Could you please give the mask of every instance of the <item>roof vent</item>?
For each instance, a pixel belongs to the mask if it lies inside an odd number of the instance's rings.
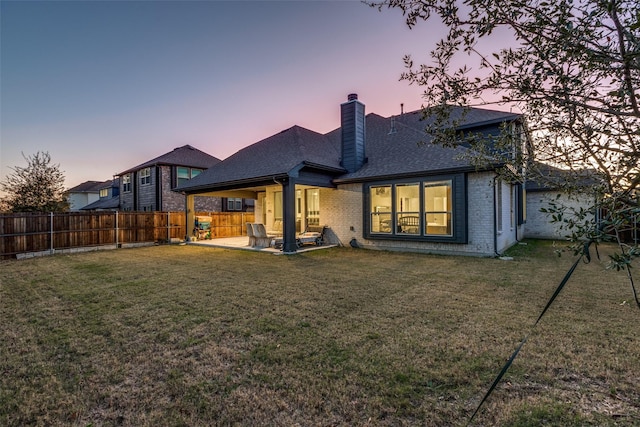
[[[353,93],[348,95],[348,101],[353,101],[358,99],[358,95],[355,93]]]
[[[397,131],[395,121],[395,117],[391,117],[391,128],[389,132],[389,134],[393,134],[397,133]]]

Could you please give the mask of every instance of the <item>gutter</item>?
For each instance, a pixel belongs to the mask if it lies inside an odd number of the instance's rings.
[[[514,113],[508,113],[512,115],[504,117],[492,119],[481,122],[477,122],[465,124],[459,126],[454,129],[456,130],[461,130],[477,128],[486,126],[510,121],[513,122],[518,121],[522,116],[522,114]]]
[[[465,167],[452,168],[446,169],[400,173],[396,174],[378,175],[364,177],[342,178],[334,179],[333,182],[337,184],[359,183],[380,181],[385,180],[391,180],[407,178],[411,178],[429,176],[447,175],[450,174],[474,172],[484,172],[492,170],[494,168],[478,169],[474,167],[465,166]]]
[[[493,231],[494,255],[500,257],[501,255],[497,250],[497,208],[496,204],[497,199],[496,186],[496,181],[498,178],[497,174],[493,178],[493,188],[494,192],[493,207]]]
[[[235,187],[241,185],[253,184],[273,181],[273,179],[282,179],[290,177],[286,172],[274,175],[270,175],[259,177],[243,179],[213,184],[215,185],[206,184],[190,187],[179,187],[173,190],[176,191],[182,191],[186,193],[194,193],[200,190],[213,191],[223,190],[226,187]]]
[[[305,167],[306,166],[310,167],[314,169],[328,172],[332,172],[342,174],[344,174],[348,172],[343,168],[334,167],[322,165],[320,164],[307,161],[303,161],[302,163]]]

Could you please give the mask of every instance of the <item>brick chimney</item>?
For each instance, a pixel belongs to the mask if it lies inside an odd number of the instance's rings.
[[[355,172],[361,168],[365,162],[365,105],[358,101],[358,94],[349,94],[347,102],[341,104],[341,121],[342,143],[342,158],[341,165],[350,173]]]

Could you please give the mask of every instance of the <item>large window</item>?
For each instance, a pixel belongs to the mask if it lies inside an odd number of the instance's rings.
[[[275,192],[274,193],[274,210],[273,208],[274,216],[274,220],[278,220],[282,221],[283,219],[283,198],[282,200],[283,195],[282,191],[277,191]]]
[[[392,212],[391,185],[387,186],[374,186],[370,187],[370,210],[371,214],[370,229],[372,233],[391,233],[392,221]]]
[[[151,184],[151,172],[150,168],[145,168],[140,171],[140,184],[143,185],[147,185]]]
[[[452,235],[452,200],[451,195],[452,185],[451,181],[443,181],[439,182],[425,183],[424,187],[425,191],[424,194],[425,200],[424,207],[426,230],[426,235],[443,235],[448,236]]]
[[[204,170],[195,168],[183,167],[178,166],[176,169],[176,185],[179,186],[189,180],[200,174]]]
[[[421,234],[420,209],[420,205],[419,184],[400,184],[395,186],[396,200],[395,206],[396,208],[396,215],[397,233],[417,234]]]
[[[306,189],[306,226],[318,226],[320,223],[320,214],[319,193],[319,189]]]
[[[461,243],[466,241],[466,215],[465,178],[463,174],[441,177],[440,178],[370,184],[365,185],[366,216],[366,238],[421,240],[430,241],[445,241]]]
[[[122,176],[122,181],[123,193],[126,193],[131,192],[131,174],[126,174]]]

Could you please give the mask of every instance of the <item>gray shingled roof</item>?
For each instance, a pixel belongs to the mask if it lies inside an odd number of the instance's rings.
[[[425,133],[396,120],[395,127],[396,132],[391,133],[392,119],[369,113],[366,117],[366,132],[365,153],[367,161],[362,168],[355,172],[341,176],[335,181],[339,182],[367,180],[395,176],[421,175],[449,171],[468,169],[472,167],[468,160],[463,160],[462,156],[469,150],[463,147],[447,148],[429,143],[430,139]],[[328,135],[339,144],[341,133],[339,128]]]
[[[103,198],[81,208],[79,210],[88,210],[109,209],[115,209],[119,208],[119,196],[115,196],[110,198]]]
[[[260,180],[283,175],[305,162],[329,169],[344,170],[340,165],[340,144],[329,140],[325,135],[298,126],[294,126],[281,132],[242,149],[213,167],[208,169],[179,187],[178,190],[197,188],[204,185],[215,183],[220,185],[240,181],[247,182],[253,180]]]
[[[100,189],[104,188],[110,184],[113,180],[109,180],[105,181],[86,181],[78,185],[67,190],[68,193],[78,193],[95,192],[99,192]]]
[[[603,183],[599,180],[596,169],[591,169],[573,170],[573,171],[561,169],[547,164],[537,163],[530,167],[529,177],[526,182],[525,187],[528,192],[533,192],[554,190],[561,189],[563,185],[575,186],[577,188],[591,188],[595,191],[597,186]]]
[[[184,145],[184,146],[176,148],[170,152],[164,154],[148,161],[118,173],[120,175],[142,169],[143,168],[159,165],[173,165],[206,169],[221,162],[221,160],[202,151],[190,145]]]
[[[423,112],[419,110],[394,117],[396,133],[391,133],[392,119],[373,114],[366,115],[366,131],[365,154],[368,160],[361,169],[348,175],[340,165],[341,147],[341,127],[324,135],[298,126],[293,127],[258,142],[241,150],[182,185],[179,190],[194,191],[262,180],[284,174],[301,165],[310,164],[340,174],[335,182],[359,181],[424,174],[441,173],[474,169],[469,161],[462,158],[468,149],[464,147],[448,148],[427,143],[429,138],[424,131],[428,121],[422,120]],[[460,128],[480,127],[517,119],[520,115],[490,110],[470,109],[464,118]],[[463,109],[454,106],[453,117],[459,117]]]
[[[520,115],[518,114],[494,110],[475,108],[467,108],[456,106],[451,106],[450,117],[451,121],[461,120],[458,124],[458,129],[464,129],[470,127],[479,127],[517,119]],[[395,117],[396,121],[421,131],[425,130],[426,126],[434,122],[434,117],[424,116],[423,110],[416,110]]]

